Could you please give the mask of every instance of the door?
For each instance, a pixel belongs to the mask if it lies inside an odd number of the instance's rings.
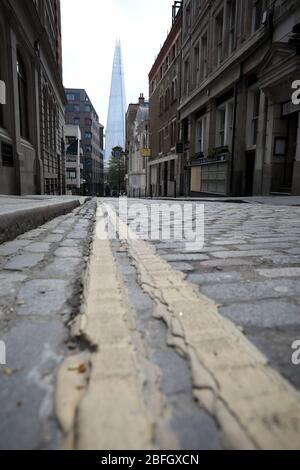
[[[245,183],[245,196],[250,198],[253,194],[254,175],[255,165],[255,161],[256,153],[255,151],[251,151],[246,153],[246,162]]]

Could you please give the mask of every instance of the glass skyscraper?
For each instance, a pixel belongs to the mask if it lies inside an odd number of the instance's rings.
[[[115,51],[113,65],[111,86],[106,134],[105,157],[106,162],[110,160],[112,151],[113,148],[119,146],[123,148],[125,147],[125,124],[126,102],[123,65],[121,47],[120,41],[117,41]]]

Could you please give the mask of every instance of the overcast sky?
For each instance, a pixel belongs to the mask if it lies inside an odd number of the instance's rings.
[[[120,38],[122,46],[127,103],[136,102],[141,91],[148,97],[148,74],[155,59],[171,27],[173,0],[61,0],[62,10],[63,56],[64,82],[65,87],[85,88],[100,118],[100,122],[106,126],[113,57],[116,39]]]

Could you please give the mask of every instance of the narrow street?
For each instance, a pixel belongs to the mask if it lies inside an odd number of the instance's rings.
[[[1,367],[0,447],[4,449],[198,449],[299,449],[300,409],[299,389],[300,381],[299,366],[292,364],[293,343],[300,338],[299,276],[300,272],[300,204],[288,205],[285,199],[275,199],[260,204],[251,199],[240,203],[214,201],[208,202],[128,200],[128,221],[119,213],[119,199],[92,199],[68,214],[61,216],[0,246],[0,338],[7,346],[7,364]],[[151,209],[163,204],[181,209],[187,204],[205,205],[205,243],[202,249],[187,251],[185,241],[137,238],[133,236],[133,214],[141,210],[137,232],[145,235],[152,223],[150,219]],[[117,225],[118,238],[103,237],[100,229],[113,222]],[[182,221],[173,217],[172,228],[179,227]],[[154,229],[161,230],[163,218]]]

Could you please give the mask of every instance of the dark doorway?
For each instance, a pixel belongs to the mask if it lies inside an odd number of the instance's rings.
[[[246,153],[246,163],[245,184],[245,196],[250,198],[253,194],[254,175],[255,165],[255,159],[256,153],[255,151],[251,151]]]
[[[168,162],[165,162],[163,172],[164,170],[163,177],[163,196],[166,197],[168,196]]]

